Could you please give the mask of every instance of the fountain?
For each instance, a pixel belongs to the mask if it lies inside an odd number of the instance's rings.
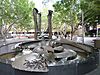
[[[8,53],[0,55],[0,70],[0,75],[23,75],[21,74],[30,75],[60,75],[60,74],[64,75],[68,74],[69,75],[83,75],[93,70],[98,67],[98,62],[99,56],[98,49],[94,49],[93,47],[87,45],[74,42],[63,39],[59,40],[48,40],[42,39],[44,40],[38,40],[26,42],[18,44],[14,50],[15,52]],[[12,71],[7,71],[10,69]]]
[[[21,74],[28,75],[83,75],[97,68],[98,64],[99,55],[98,50],[91,46],[79,43],[78,43],[61,38],[55,39],[51,39],[52,30],[51,23],[48,23],[50,27],[47,29],[49,33],[49,39],[45,39],[43,35],[40,41],[37,39],[38,35],[38,28],[40,33],[41,32],[39,26],[37,26],[37,12],[38,12],[35,7],[33,15],[34,15],[35,20],[34,18],[35,28],[35,39],[37,40],[31,41],[20,43],[18,43],[14,49],[14,52],[6,53],[0,55],[0,75],[23,75]],[[51,22],[51,16],[49,15],[52,15],[52,11],[49,11],[48,18],[49,16],[48,20]]]

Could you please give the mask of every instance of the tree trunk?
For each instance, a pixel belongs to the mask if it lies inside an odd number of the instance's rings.
[[[71,40],[73,40],[74,28],[73,24],[72,26],[71,24]]]
[[[82,41],[83,45],[84,43],[85,31],[84,20],[84,14],[82,10]]]
[[[1,32],[0,30],[1,34],[1,35],[3,39],[5,44],[7,44],[6,38],[5,34],[3,30],[3,24],[1,27]]]

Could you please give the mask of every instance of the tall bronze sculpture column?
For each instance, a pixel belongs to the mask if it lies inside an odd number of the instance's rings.
[[[48,16],[47,14],[48,20],[48,27],[49,39],[52,39],[52,24],[51,19],[52,21],[52,15],[53,11],[52,10],[48,10]]]
[[[38,29],[37,18],[38,11],[35,7],[33,10],[33,13],[34,23],[35,29],[34,38],[37,39],[37,33]]]
[[[40,34],[41,32],[41,13],[38,13],[38,30]]]

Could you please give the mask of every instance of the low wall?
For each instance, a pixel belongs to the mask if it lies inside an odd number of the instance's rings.
[[[32,72],[28,72],[19,70],[12,68],[11,64],[6,62],[8,62],[8,60],[4,60],[6,61],[4,62],[3,63],[4,59],[3,61],[1,59],[0,64],[0,75],[83,75],[93,70],[98,67],[99,61],[99,52],[95,52],[93,53],[88,57],[86,61],[78,62],[77,61],[74,63],[73,63],[66,65],[53,66],[49,66],[49,71],[46,73],[42,73]]]

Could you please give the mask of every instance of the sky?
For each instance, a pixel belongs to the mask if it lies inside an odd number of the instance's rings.
[[[33,1],[35,3],[35,7],[41,12],[43,8],[47,8],[49,10],[53,10],[53,6],[52,5],[57,1],[61,1],[59,0],[30,0]]]

